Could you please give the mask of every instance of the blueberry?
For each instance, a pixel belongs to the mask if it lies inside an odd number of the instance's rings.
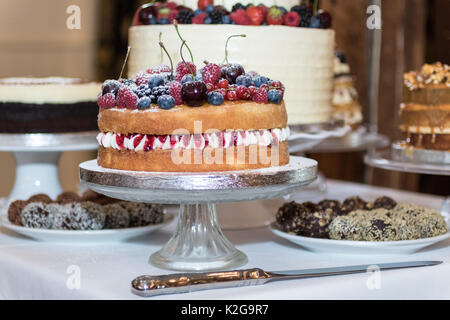
[[[187,74],[183,76],[181,80],[181,84],[183,85],[185,83],[194,81],[192,76],[191,74]]]
[[[288,12],[287,9],[281,6],[280,6],[277,8],[283,12],[283,14],[286,14]]]
[[[248,75],[241,75],[236,78],[236,83],[239,87],[241,84],[242,86],[249,87],[252,83],[252,78]]]
[[[170,22],[168,18],[160,18],[158,21],[159,24],[170,24]]]
[[[202,73],[202,69],[199,70],[198,69],[195,77],[197,81],[203,81]]]
[[[205,8],[205,12],[209,14],[209,13],[213,12],[215,8],[214,7],[213,5],[209,5]]]
[[[163,95],[158,98],[157,103],[160,108],[163,109],[167,110],[170,109],[175,106],[175,100],[172,96],[168,95]]]
[[[152,89],[158,86],[164,85],[164,78],[160,75],[152,75],[149,80],[148,86]]]
[[[208,96],[208,102],[213,105],[220,105],[224,102],[224,98],[222,94],[218,92],[209,92],[207,98]]]
[[[253,82],[256,87],[260,87],[261,85],[269,83],[268,82],[268,78],[263,76],[258,76],[260,75],[253,77]]]
[[[232,21],[229,15],[224,15],[222,18],[222,24],[231,24]]]
[[[152,103],[150,98],[148,97],[144,97],[140,99],[139,98],[138,105],[138,109],[144,110],[142,109],[147,109],[151,104]]]
[[[273,103],[278,104],[280,103],[282,99],[282,95],[280,91],[275,89],[272,89],[268,91],[268,100]]]
[[[153,16],[152,15],[149,19],[149,24],[153,25],[158,23],[157,18]]]
[[[121,84],[119,81],[115,80],[106,80],[103,85],[102,95],[104,95],[108,93],[112,93],[117,94],[118,89],[120,88]]]
[[[313,16],[312,18],[311,16],[310,25],[308,25],[312,28],[320,28],[321,24],[321,21],[319,17],[317,16]]]
[[[212,22],[212,20],[209,16],[204,19],[204,24],[211,24]]]
[[[198,9],[195,10],[193,14],[195,15],[193,16],[196,16],[202,13],[204,13],[204,11],[198,8]]]

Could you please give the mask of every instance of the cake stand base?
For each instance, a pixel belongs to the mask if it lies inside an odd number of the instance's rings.
[[[15,180],[13,188],[8,198],[8,202],[19,199],[24,200],[35,194],[43,193],[54,199],[62,192],[62,188],[59,179],[58,169],[60,157],[63,151],[69,151],[95,150],[99,147],[96,138],[97,132],[91,130],[91,132],[43,134],[38,133],[26,134],[0,134],[0,151],[13,152],[16,163]]]
[[[178,225],[174,236],[158,251],[151,256],[150,263],[164,269],[187,271],[198,271],[237,268],[247,263],[247,257],[233,246],[224,236],[218,222],[216,211],[216,203],[248,201],[282,197],[315,180],[317,173],[317,162],[310,159],[295,157],[291,157],[289,164],[284,166],[240,171],[187,173],[183,172],[137,172],[102,168],[98,165],[96,160],[88,161],[80,164],[80,180],[94,191],[115,198],[123,200],[151,203],[176,204],[180,205]],[[246,214],[241,211],[241,216]]]
[[[216,213],[216,206],[213,204],[180,205],[178,224],[175,233],[162,249],[153,254],[150,259],[150,263],[156,266],[164,269],[188,271],[191,270],[214,270],[225,269],[233,267],[239,267],[247,263],[247,256],[238,250],[225,238],[219,225]]]

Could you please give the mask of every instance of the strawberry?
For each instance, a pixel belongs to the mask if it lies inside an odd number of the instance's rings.
[[[270,25],[281,25],[283,22],[283,12],[276,6],[272,6],[269,10],[266,17],[266,22]]]
[[[192,24],[204,24],[204,21],[207,16],[207,14],[206,13],[203,13],[199,14],[193,17],[192,22]]]
[[[261,25],[261,24],[264,20],[264,14],[262,9],[258,6],[251,6],[247,8],[246,12],[252,23],[252,25]]]
[[[199,9],[203,10],[203,11],[205,10],[207,6],[212,5],[213,5],[214,1],[212,0],[198,0],[198,3],[197,4]]]
[[[239,9],[234,12],[233,11],[230,15],[231,20],[233,20],[236,24],[241,25],[252,25],[252,21],[248,15],[247,14],[246,10],[242,9]]]

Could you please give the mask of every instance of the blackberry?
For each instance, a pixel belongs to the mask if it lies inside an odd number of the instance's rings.
[[[184,24],[192,24],[192,18],[194,17],[194,13],[191,10],[185,9],[183,10],[182,10],[177,14],[176,19],[179,23]]]
[[[240,3],[236,3],[236,4],[232,6],[232,12],[234,12],[238,10],[239,9],[244,9],[245,11],[246,7],[247,6],[245,6]]]
[[[303,5],[297,5],[291,8],[291,11],[293,11],[299,14],[300,18],[300,27],[309,27],[310,25],[310,21],[313,15],[313,14],[310,8],[306,5],[302,4]]]
[[[211,19],[211,23],[214,24],[220,24],[222,23],[222,19],[224,15],[224,13],[220,10],[214,9],[210,14],[209,12],[209,16]]]
[[[154,88],[153,87],[151,96],[154,96],[154,99],[157,101],[160,96],[165,95],[170,95],[170,88],[167,86],[158,86]],[[152,102],[153,104],[153,100],[152,98]]]
[[[133,92],[140,98],[144,97],[146,94],[146,92],[148,88],[148,86],[144,85],[140,85],[140,86],[133,89]]]

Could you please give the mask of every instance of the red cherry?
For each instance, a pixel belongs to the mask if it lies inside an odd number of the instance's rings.
[[[183,101],[188,105],[192,107],[197,107],[202,105],[206,99],[207,87],[205,83],[201,81],[192,81],[194,82],[189,82],[182,85],[181,93]]]

